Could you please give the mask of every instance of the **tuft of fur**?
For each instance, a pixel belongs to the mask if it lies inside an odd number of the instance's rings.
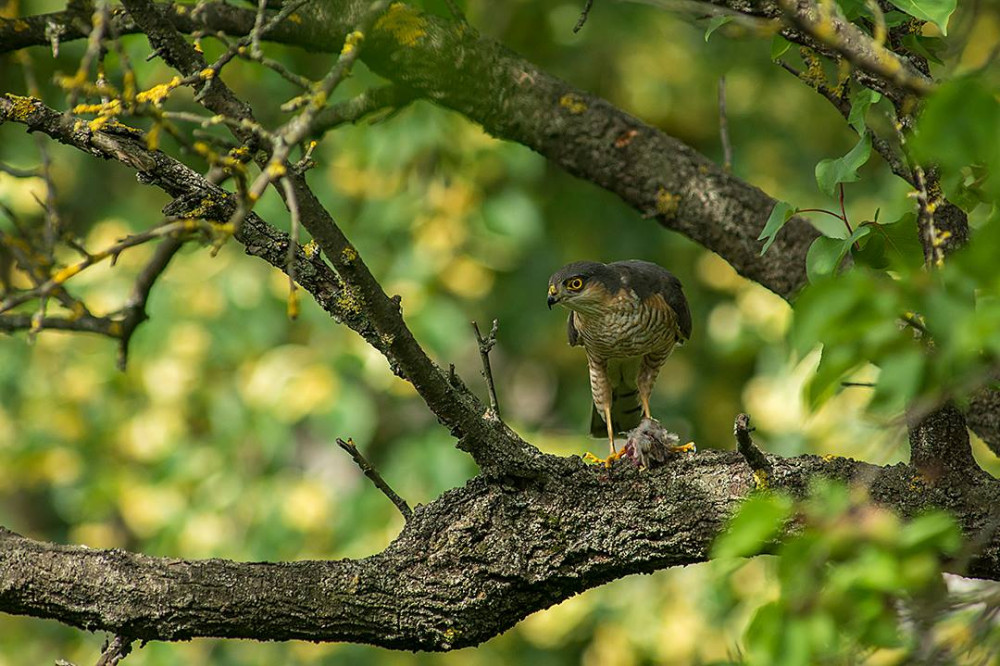
[[[644,418],[635,429],[629,432],[623,455],[638,467],[650,469],[663,465],[673,456],[680,455],[670,447],[676,447],[681,439],[678,434],[669,431],[654,419]]]

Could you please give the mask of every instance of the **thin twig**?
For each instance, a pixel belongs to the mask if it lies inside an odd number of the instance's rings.
[[[412,519],[413,513],[407,502],[398,495],[385,481],[358,449],[352,439],[344,440],[337,438],[336,443],[350,455],[362,471],[374,484],[400,511],[406,521]]]
[[[151,290],[155,283],[165,270],[171,260],[184,244],[184,240],[176,236],[170,236],[163,240],[150,260],[136,278],[131,296],[125,309],[125,315],[121,323],[121,332],[119,345],[118,368],[124,372],[127,363],[129,344],[134,333],[138,326],[148,318],[146,307]]]
[[[144,232],[128,236],[118,242],[99,252],[91,255],[54,273],[48,280],[34,288],[9,297],[0,303],[0,313],[6,312],[30,300],[47,296],[60,287],[67,280],[93,265],[105,260],[117,257],[122,252],[132,247],[176,233],[191,233],[198,230],[212,230],[209,224],[192,219],[187,219],[167,223]]]
[[[264,24],[267,8],[268,0],[260,0],[258,4],[258,8],[253,29],[251,31],[251,46],[250,53],[255,57],[263,57],[261,45],[261,34]]]
[[[474,320],[471,324],[475,333],[482,362],[483,368],[482,373],[486,381],[488,389],[490,404],[490,410],[496,419],[500,420],[500,412],[489,357],[489,353],[495,345],[497,340],[496,336],[498,329],[498,320],[494,319],[492,323],[492,327],[489,335],[484,339],[476,322]]]
[[[586,0],[585,5],[573,29],[573,33],[578,33],[586,22],[595,0]]]
[[[361,44],[377,18],[389,6],[389,0],[375,0],[357,25],[357,29],[348,34],[339,57],[333,66],[316,86],[303,111],[291,119],[275,132],[276,137],[273,143],[273,152],[258,176],[250,186],[246,196],[240,197],[238,206],[228,221],[230,228],[237,230],[269,185],[287,172],[286,160],[292,148],[311,133],[314,120],[319,110],[324,107],[331,94],[350,72],[360,52]]]
[[[726,107],[726,86],[725,75],[719,78],[718,87],[718,97],[720,138],[724,156],[723,168],[726,173],[731,173],[732,169],[732,149],[730,141]]]
[[[282,177],[281,184],[285,193],[285,200],[290,213],[290,233],[287,252],[287,263],[286,272],[289,283],[289,292],[287,309],[289,318],[294,320],[298,317],[299,311],[295,269],[296,265],[295,261],[300,227],[300,214],[297,197],[291,182],[287,177]]]

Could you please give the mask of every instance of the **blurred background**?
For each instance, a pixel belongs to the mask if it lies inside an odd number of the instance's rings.
[[[214,259],[205,248],[187,247],[151,294],[150,319],[134,337],[127,372],[115,370],[116,346],[104,338],[43,332],[32,342],[23,335],[0,338],[0,524],[37,539],[177,557],[270,560],[360,557],[377,552],[397,535],[403,519],[333,442],[350,436],[411,506],[429,502],[477,473],[408,385],[392,376],[383,358],[307,300],[297,321],[286,318],[287,278],[229,242]],[[499,341],[492,358],[503,415],[521,435],[546,451],[567,456],[602,450],[603,441],[586,438],[590,401],[584,352],[565,343],[565,312],[545,309],[547,277],[567,261],[639,258],[662,264],[681,277],[694,315],[694,336],[665,365],[654,395],[653,414],[701,448],[732,448],[732,420],[740,410],[752,414],[758,443],[769,452],[836,454],[886,464],[906,459],[905,431],[900,422],[866,415],[867,389],[850,388],[812,414],[803,406],[801,387],[818,358],[793,356],[784,340],[792,311],[782,299],[736,275],[722,259],[636,213],[610,194],[566,174],[524,147],[494,140],[460,115],[421,101],[385,119],[336,130],[319,146],[310,181],[388,292],[401,295],[406,320],[434,359],[455,369],[486,399],[471,322],[499,321]],[[725,75],[734,174],[799,207],[833,207],[812,178],[816,161],[845,154],[857,138],[828,103],[770,60],[771,38],[732,23],[705,37],[706,20],[644,4],[598,2],[580,34],[571,32],[583,2],[463,2],[471,25],[572,84],[600,96],[721,162],[716,84]],[[739,658],[737,642],[750,611],[721,620],[710,613],[713,569],[706,564],[623,579],[539,613],[484,646],[443,655],[398,653],[364,646],[200,640],[179,644],[149,644],[129,655],[128,664],[589,664],[687,664]],[[63,222],[93,250],[158,221],[165,194],[138,184],[130,171],[49,143]],[[0,666],[94,660],[103,638],[50,622],[0,615]],[[906,189],[876,156],[864,169],[862,182],[846,186],[850,219],[893,218],[912,207]],[[70,281],[98,312],[118,309],[152,247],[141,246]],[[268,127],[283,121],[277,104],[296,92],[274,73],[236,61],[223,74]],[[54,60],[48,48],[30,52],[47,103],[64,109],[64,95],[51,84],[54,75],[74,73],[85,44],[69,43]],[[986,12],[968,29],[967,44],[949,55],[952,67],[974,67],[984,63],[1000,32],[997,15]],[[25,222],[40,222],[44,182],[0,176],[0,200]],[[0,126],[0,160],[22,168],[38,164],[37,143],[17,125]],[[123,41],[144,89],[173,76],[159,60],[147,63],[148,43],[139,35]],[[305,76],[320,78],[333,61],[329,56],[266,45],[265,51]],[[757,559],[734,578],[744,598],[764,602],[774,590],[764,561]],[[380,82],[360,64],[337,94],[344,99]],[[25,91],[20,61],[8,56],[0,68],[3,90]],[[273,192],[256,209],[267,221],[287,230],[287,214]],[[60,2],[24,0],[21,15],[62,9]],[[977,457],[997,474],[996,459],[977,441]],[[177,108],[195,108],[187,91],[176,92]],[[444,3],[427,1],[422,8],[446,16]],[[220,47],[207,38],[202,44],[209,59]]]

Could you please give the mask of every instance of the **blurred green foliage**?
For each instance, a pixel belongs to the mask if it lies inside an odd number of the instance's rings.
[[[966,609],[949,603],[941,567],[947,559],[961,556],[962,536],[953,518],[942,512],[929,512],[903,522],[891,511],[875,506],[864,492],[830,482],[814,484],[807,499],[797,502],[781,494],[760,495],[745,502],[715,546],[713,567],[718,574],[711,585],[709,600],[722,622],[743,610],[752,614],[743,636],[740,663],[755,665],[958,663],[989,663],[1000,641],[1000,630],[988,620],[983,634],[956,639],[940,629],[948,625],[942,614],[964,615]],[[753,584],[747,584],[740,558],[760,553],[774,553],[764,561],[778,585],[774,595],[762,600]],[[771,540],[787,529],[792,533],[774,549]]]
[[[179,557],[226,557],[244,560],[358,557],[381,550],[401,528],[401,518],[332,441],[352,436],[395,489],[412,504],[426,503],[475,474],[475,467],[379,355],[308,302],[296,322],[285,318],[286,279],[230,243],[213,259],[205,249],[188,248],[177,258],[151,296],[150,318],[134,339],[128,372],[115,371],[113,342],[52,332],[0,339],[0,524],[32,537]],[[752,412],[760,440],[774,453],[833,452],[885,463],[904,459],[904,433],[899,423],[865,411],[873,392],[856,388],[833,396],[814,411],[802,400],[802,387],[818,362],[811,344],[785,342],[792,312],[782,299],[740,278],[718,257],[640,217],[606,192],[572,178],[521,146],[498,142],[456,114],[421,101],[379,122],[338,129],[319,146],[311,182],[389,293],[400,293],[406,319],[433,357],[483,392],[470,320],[501,320],[494,365],[504,415],[523,436],[553,454],[580,454],[594,445],[585,436],[590,397],[583,354],[565,345],[564,320],[544,307],[544,289],[549,273],[571,260],[642,258],[662,264],[682,278],[694,315],[694,338],[666,364],[652,402],[665,425],[707,447],[730,448],[733,415]],[[773,63],[772,38],[737,22],[719,24],[706,40],[707,21],[638,4],[598,3],[582,32],[572,33],[581,2],[473,2],[462,4],[472,25],[499,39],[548,71],[601,96],[721,161],[715,83],[725,74],[734,173],[797,207],[835,207],[836,198],[818,190],[813,175],[818,161],[847,154],[858,139],[828,103]],[[444,655],[410,655],[353,645],[269,644],[211,640],[144,646],[128,658],[128,664],[572,664],[684,664],[736,658],[746,619],[721,622],[701,601],[717,574],[712,567],[690,567],[615,582],[535,615],[482,648]],[[68,228],[94,250],[155,222],[167,198],[118,165],[99,163],[63,146],[49,145],[61,216]],[[68,660],[91,663],[103,638],[47,622],[0,615],[0,666]],[[897,220],[913,209],[905,186],[874,156],[846,188],[849,218]],[[140,247],[71,281],[99,312],[119,308],[150,248]],[[285,119],[277,105],[297,92],[273,73],[236,60],[223,76],[268,127]],[[955,67],[978,72],[1000,31],[998,16],[986,8],[946,56]],[[46,102],[65,108],[53,76],[74,73],[85,46],[79,42],[29,52]],[[43,183],[0,176],[0,198],[24,223],[40,226]],[[849,351],[856,377],[871,379],[878,370],[856,362],[868,353],[905,353],[896,372],[881,371],[902,384],[907,352],[920,343],[888,332]],[[755,560],[725,580],[753,580],[751,604],[770,600],[790,586],[785,574]],[[852,302],[841,312],[887,307],[864,297],[884,291],[886,274],[856,271],[837,279]],[[0,160],[24,168],[38,163],[37,143],[16,126],[0,126]],[[265,44],[265,52],[304,76],[320,78],[332,62],[330,56]],[[148,61],[144,36],[122,40],[145,89],[173,76],[159,60]],[[946,161],[968,191],[979,196],[979,157],[960,153]],[[26,92],[21,62],[7,56],[0,67],[3,90]],[[360,65],[336,95],[353,96],[380,81]],[[287,229],[287,212],[271,192],[257,209],[271,223]],[[745,649],[770,650],[768,623],[759,618]],[[56,0],[22,0],[22,15],[62,9]],[[964,262],[934,280],[962,289]],[[896,283],[889,293],[951,294]],[[860,102],[857,123],[878,111],[877,99]],[[177,109],[197,110],[187,91],[176,91]],[[759,617],[779,618],[790,607],[772,603]],[[947,124],[929,125],[928,134],[949,141]],[[843,228],[817,218],[817,226],[834,236]],[[120,76],[113,51],[106,59],[109,77]],[[978,443],[977,454],[996,471],[996,460]],[[818,341],[838,322],[832,319],[812,333]],[[443,2],[426,1],[426,10],[448,15]],[[221,48],[207,37],[201,42],[209,58]],[[831,513],[816,516],[817,524],[839,520]],[[178,145],[164,136],[163,148],[176,154]],[[993,320],[974,321],[983,336]]]

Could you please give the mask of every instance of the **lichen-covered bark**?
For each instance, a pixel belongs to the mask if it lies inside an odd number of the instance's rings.
[[[241,563],[219,560],[188,561],[41,543],[0,530],[0,611],[51,618],[86,629],[112,631],[134,639],[179,640],[202,636],[361,642],[401,649],[446,650],[477,644],[507,630],[530,613],[617,578],[706,560],[710,545],[739,500],[752,491],[752,472],[739,454],[708,451],[647,472],[620,461],[610,470],[567,460],[562,474],[517,483],[481,476],[418,509],[398,537],[385,551],[364,559],[281,563]],[[875,499],[909,516],[931,505],[947,508],[957,516],[968,534],[985,543],[963,573],[1000,580],[1000,542],[992,513],[1000,501],[1000,484],[980,473],[959,484],[939,486],[906,464],[882,468],[847,459],[806,456],[788,459],[771,457],[770,487],[801,493],[812,476],[821,475],[867,485]]]
[[[429,360],[418,359],[395,305],[349,255],[352,248],[299,179],[304,225],[319,239],[337,272],[316,257],[297,256],[297,280],[330,312],[353,327],[425,390],[429,406],[460,436],[459,447],[470,452],[486,473],[417,510],[397,539],[382,552],[363,559],[288,563],[185,561],[35,542],[0,529],[0,611],[52,618],[77,627],[110,630],[130,638],[172,640],[201,636],[352,641],[405,649],[443,650],[476,644],[506,630],[529,613],[621,576],[706,560],[710,546],[738,501],[760,482],[799,494],[817,474],[867,486],[873,499],[909,516],[934,505],[952,512],[976,547],[969,560],[957,564],[962,573],[1000,580],[1000,484],[972,463],[960,413],[950,408],[917,421],[911,431],[915,465],[880,467],[843,459],[755,457],[756,478],[738,453],[706,452],[645,473],[620,462],[610,470],[543,454],[502,425],[481,417],[480,406],[455,379],[446,381]],[[793,220],[767,255],[759,258],[756,237],[774,201],[760,191],[728,175],[687,146],[551,76],[468,27],[423,15],[401,4],[393,6],[367,37],[362,54],[374,70],[480,123],[493,134],[526,144],[573,172],[619,194],[634,207],[720,253],[743,273],[787,297],[804,283],[804,255],[815,233],[803,220]],[[0,121],[17,122],[97,157],[119,161],[174,197],[169,213],[226,220],[237,204],[232,196],[173,159],[147,147],[127,126],[111,124],[93,133],[32,99],[0,95]],[[277,28],[268,38],[334,52],[367,4],[358,0],[312,4],[309,18]],[[253,11],[207,2],[197,16],[176,5],[165,14],[177,30],[217,29],[244,35],[253,25]],[[0,21],[0,51],[43,43],[46,22],[66,22],[65,40],[85,34],[66,12],[46,17]],[[235,236],[249,252],[284,270],[288,237],[251,214]],[[121,33],[138,31],[128,14],[116,11],[113,22]],[[159,38],[183,52],[185,41],[162,29]],[[997,431],[996,419],[970,420],[970,424]],[[365,310],[347,287],[361,288]],[[996,401],[976,402],[996,412]],[[149,3],[129,2],[144,13]]]
[[[805,284],[805,252],[819,233],[801,217],[790,220],[766,255],[760,256],[761,243],[756,239],[776,201],[758,189],[731,175],[687,145],[611,105],[548,74],[490,38],[484,37],[467,25],[420,13],[401,3],[395,3],[367,38],[361,57],[376,72],[437,103],[460,112],[495,136],[523,143],[578,176],[618,194],[631,207],[718,253],[740,273],[787,298]],[[345,34],[353,28],[367,4],[362,0],[330,0],[305,6],[302,21],[281,25],[267,39],[323,51],[339,51]],[[253,28],[254,12],[209,1],[195,17],[189,10],[176,8],[166,14],[184,33],[206,28],[244,35]],[[44,31],[46,22],[59,24],[70,19],[66,12],[19,20],[19,30],[9,21],[0,21],[0,52],[32,44],[48,44]],[[138,31],[128,15],[114,14],[115,27],[123,34]],[[64,40],[83,37],[83,32],[69,24]]]

